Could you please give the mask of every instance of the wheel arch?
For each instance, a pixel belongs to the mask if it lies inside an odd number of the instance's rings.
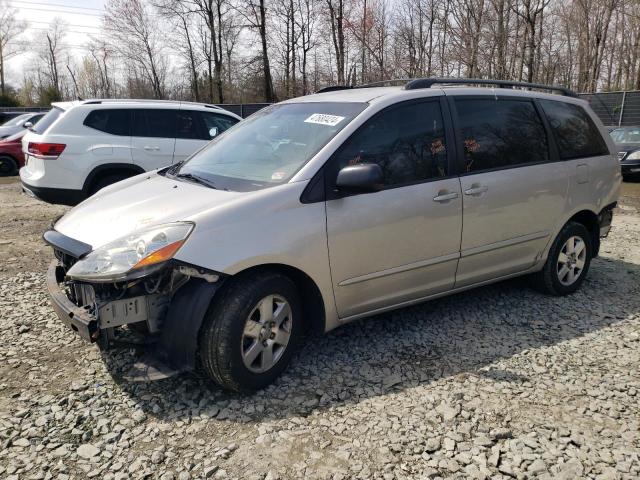
[[[82,189],[85,195],[88,195],[95,182],[106,175],[120,174],[124,173],[129,174],[132,176],[146,172],[140,166],[129,163],[107,163],[95,167],[87,176]]]
[[[598,254],[600,246],[600,226],[597,214],[591,210],[587,209],[583,209],[573,214],[565,223],[565,225],[570,222],[575,222],[584,225],[590,233],[593,247],[593,253],[592,257],[596,257]]]
[[[268,263],[249,267],[234,274],[234,276],[241,275],[250,275],[254,273],[267,271],[279,273],[291,279],[297,287],[301,297],[306,330],[313,334],[321,334],[325,332],[326,324],[326,314],[323,296],[315,281],[308,274],[297,268],[289,265],[278,263]]]

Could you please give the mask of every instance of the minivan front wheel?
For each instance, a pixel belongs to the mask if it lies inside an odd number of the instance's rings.
[[[591,236],[585,226],[576,222],[570,222],[565,225],[556,238],[550,250],[546,263],[541,271],[533,275],[534,286],[545,293],[558,296],[565,295],[575,292],[580,286],[587,274],[590,264],[593,250]]]
[[[273,382],[287,367],[299,338],[301,329],[301,308],[299,295],[294,283],[285,275],[264,272],[244,275],[229,279],[207,313],[200,335],[200,356],[203,368],[208,375],[223,387],[238,391],[250,391],[262,388]]]

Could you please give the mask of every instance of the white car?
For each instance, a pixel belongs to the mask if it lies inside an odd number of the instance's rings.
[[[240,121],[240,117],[217,106],[187,102],[131,100],[85,100],[52,104],[52,110],[21,140],[25,158],[25,166],[20,171],[22,186],[26,193],[51,203],[75,205],[106,186],[141,173],[183,161],[218,135]]]
[[[45,113],[32,112],[23,114],[9,120],[1,125],[0,126],[0,139],[4,139],[17,133],[28,127],[36,124],[45,114]]]

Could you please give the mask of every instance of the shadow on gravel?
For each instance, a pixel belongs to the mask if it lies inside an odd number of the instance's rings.
[[[134,360],[130,350],[107,351],[104,356],[108,369],[124,391],[149,414],[161,420],[184,420],[196,415],[207,414],[221,420],[248,422],[308,415],[314,411],[332,406],[355,403],[396,390],[403,390],[453,375],[478,375],[498,381],[520,383],[530,380],[522,375],[489,366],[498,360],[593,333],[640,312],[640,265],[600,257],[593,262],[589,275],[580,291],[568,297],[549,297],[531,290],[523,279],[509,281],[444,298],[346,325],[324,336],[305,338],[288,371],[273,385],[253,395],[234,394],[222,390],[197,373],[184,375],[157,382],[137,384],[122,382],[121,377]]]

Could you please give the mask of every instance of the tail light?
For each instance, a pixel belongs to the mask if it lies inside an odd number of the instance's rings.
[[[44,159],[57,159],[59,155],[63,152],[66,147],[65,144],[33,142],[29,142],[27,152],[37,158]]]

